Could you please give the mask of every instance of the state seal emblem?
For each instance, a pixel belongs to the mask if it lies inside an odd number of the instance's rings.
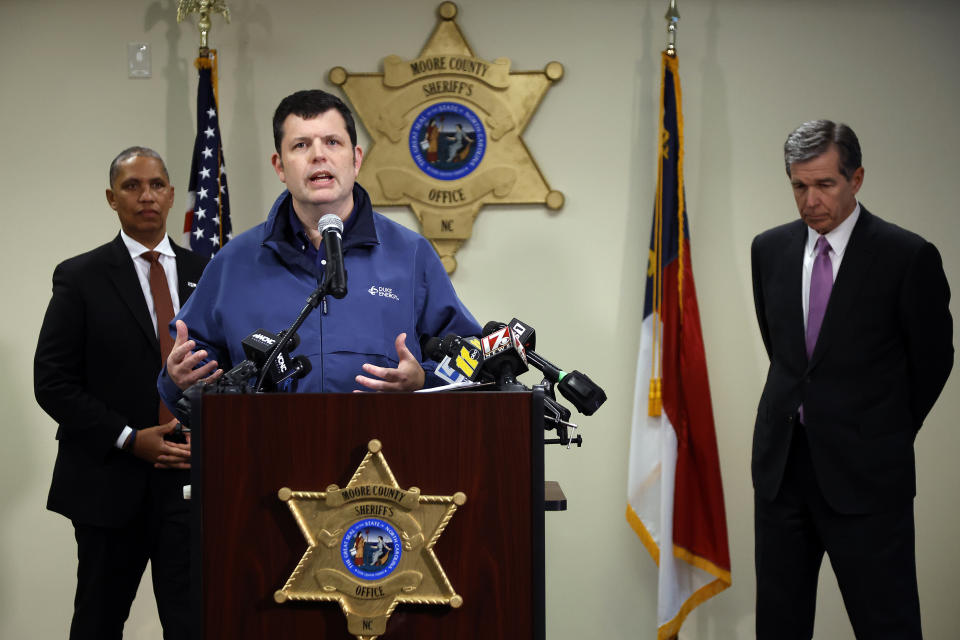
[[[483,158],[486,147],[486,132],[479,118],[469,107],[453,102],[441,102],[428,107],[419,114],[411,128],[409,139],[411,155],[416,165],[427,175],[442,180],[455,180],[465,177],[475,170]]]
[[[355,576],[365,580],[377,580],[387,577],[396,569],[402,554],[402,544],[397,530],[386,521],[379,519],[364,519],[354,523],[346,532],[341,541],[341,558],[345,567]]]

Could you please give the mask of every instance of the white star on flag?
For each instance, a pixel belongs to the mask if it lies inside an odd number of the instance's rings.
[[[185,215],[184,232],[191,249],[201,255],[211,257],[229,240],[232,229],[230,220],[229,201],[221,134],[218,122],[218,109],[213,89],[215,74],[210,66],[198,63],[199,77],[197,96],[196,125],[189,188],[189,208]],[[216,236],[216,242],[208,242],[212,236]]]

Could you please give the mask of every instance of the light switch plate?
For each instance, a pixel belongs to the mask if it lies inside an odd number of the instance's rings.
[[[151,49],[149,43],[131,42],[127,44],[128,64],[128,78],[152,78]]]

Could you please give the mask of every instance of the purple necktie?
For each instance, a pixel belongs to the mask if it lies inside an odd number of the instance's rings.
[[[822,324],[833,284],[833,270],[829,252],[831,247],[825,236],[819,236],[816,245],[816,255],[811,274],[806,335],[806,346],[808,358],[812,356]]]

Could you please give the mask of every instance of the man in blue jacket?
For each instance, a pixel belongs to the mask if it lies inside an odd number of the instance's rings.
[[[281,102],[273,117],[275,148],[271,163],[287,190],[276,199],[266,221],[227,243],[210,264],[193,295],[176,318],[176,342],[158,382],[162,398],[173,406],[182,390],[202,379],[215,380],[225,368],[243,361],[242,339],[258,328],[276,332],[290,325],[324,274],[324,251],[317,221],[324,215],[334,213],[344,222],[343,249],[350,293],[340,300],[327,297],[298,330],[301,342],[295,353],[309,358],[313,370],[297,383],[297,392],[412,391],[431,383],[425,374],[434,368],[420,352],[420,339],[448,334],[480,335],[479,325],[458,298],[437,254],[425,238],[373,211],[368,194],[356,181],[363,157],[351,112],[339,98],[318,89],[294,93]]]

